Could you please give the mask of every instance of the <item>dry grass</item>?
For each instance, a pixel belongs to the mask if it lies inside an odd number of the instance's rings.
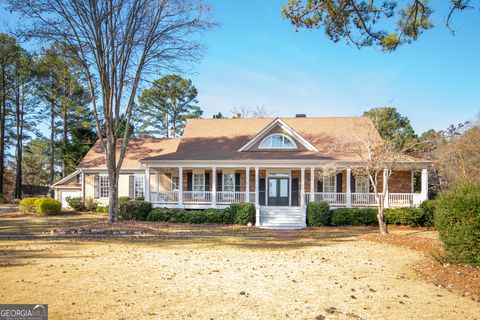
[[[480,311],[480,304],[429,284],[418,278],[412,270],[412,265],[423,259],[416,251],[365,241],[358,241],[355,236],[363,232],[318,229],[313,238],[253,239],[226,238],[208,239],[203,238],[175,239],[150,238],[146,239],[126,238],[95,240],[66,239],[10,240],[0,242],[0,300],[4,303],[48,303],[51,318],[58,319],[302,319],[326,318],[331,319],[383,319],[387,318],[418,319],[476,319]]]

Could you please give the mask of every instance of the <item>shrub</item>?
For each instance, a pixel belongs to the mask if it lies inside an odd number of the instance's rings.
[[[85,205],[83,199],[80,197],[67,197],[66,200],[68,204],[73,210],[78,211],[85,211]]]
[[[5,204],[9,203],[9,198],[8,200],[7,196],[2,193],[0,193],[0,204]]]
[[[35,202],[38,198],[25,198],[21,200],[19,206],[21,212],[24,213],[36,213]]]
[[[241,225],[245,225],[249,223],[249,222],[253,224],[255,223],[255,207],[254,203],[235,203],[230,205],[229,209],[232,217],[233,223]]]
[[[97,206],[95,209],[96,212],[101,213],[108,213],[109,207],[110,206]]]
[[[124,197],[120,197],[118,198],[119,206],[120,206],[126,202],[131,200],[133,199],[127,196],[122,196]]]
[[[145,220],[152,208],[150,203],[148,202],[137,200],[131,200],[124,203],[120,206],[120,214],[123,219],[128,220]]]
[[[323,202],[311,202],[307,203],[306,216],[307,214],[307,226],[324,226],[329,224],[330,220],[330,207],[327,202],[321,201]]]
[[[40,198],[38,199],[34,202],[36,210],[37,213],[42,214],[52,215],[60,213],[61,207],[61,203],[58,201],[52,198],[46,197],[48,198]]]
[[[176,223],[193,223],[197,224],[206,223],[220,223],[229,224],[233,223],[233,218],[229,209],[217,209],[195,210],[171,209],[166,208],[158,208],[151,211],[148,215],[146,221],[162,221]]]
[[[446,257],[448,261],[459,263],[465,263],[478,266],[480,261],[480,183],[466,182],[454,186],[440,193],[439,197],[436,201],[435,206],[435,226],[439,232],[441,238],[445,245]]]
[[[436,204],[436,200],[427,200],[423,202],[422,202],[420,206],[420,207],[423,211],[424,215],[423,222],[423,226],[429,227],[433,227],[434,226],[435,212]]]
[[[362,225],[374,225],[378,224],[377,215],[377,210],[370,208],[340,208],[331,210],[331,224],[335,226],[346,225],[353,225],[357,226]]]
[[[399,225],[420,226],[424,226],[424,212],[421,208],[407,207],[403,207],[405,208],[385,209],[385,217],[388,224]]]
[[[98,205],[98,203],[95,199],[91,198],[86,198],[84,204],[86,212],[87,211],[95,211]]]

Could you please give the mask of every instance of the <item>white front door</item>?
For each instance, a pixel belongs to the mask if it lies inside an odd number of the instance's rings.
[[[61,191],[61,198],[62,208],[68,208],[69,206],[66,200],[69,197],[73,198],[76,197],[80,197],[80,191]]]

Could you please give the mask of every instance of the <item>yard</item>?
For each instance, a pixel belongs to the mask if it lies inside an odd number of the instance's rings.
[[[213,226],[170,225],[157,223],[138,225],[143,235],[123,237],[56,237],[47,236],[28,238],[21,235],[49,233],[52,228],[100,228],[104,226],[103,217],[87,215],[75,215],[41,218],[11,214],[0,217],[0,300],[4,303],[48,303],[51,319],[132,319],[136,318],[159,319],[169,318],[216,319],[333,319],[412,318],[479,319],[480,304],[454,288],[450,291],[436,285],[424,275],[415,270],[431,260],[413,245],[409,248],[395,242],[404,237],[416,237],[410,243],[432,242],[436,236],[434,231],[395,228],[388,240],[392,245],[379,242],[370,228],[320,228],[294,232],[276,232],[238,227],[221,227],[212,233]],[[124,223],[120,228],[135,228],[135,223]],[[213,234],[219,237],[204,237]]]

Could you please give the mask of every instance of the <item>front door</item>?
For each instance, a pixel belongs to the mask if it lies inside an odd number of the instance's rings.
[[[289,206],[289,178],[268,178],[268,206]]]

